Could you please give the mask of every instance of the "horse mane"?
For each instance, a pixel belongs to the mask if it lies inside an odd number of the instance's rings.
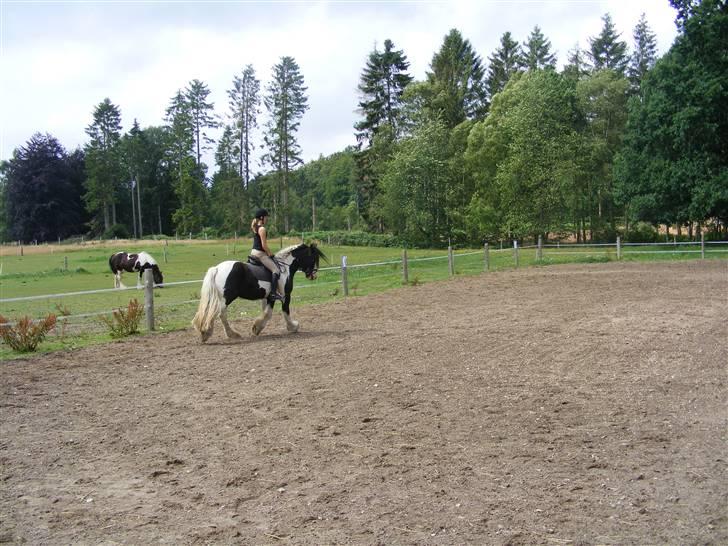
[[[285,258],[293,254],[296,250],[304,248],[308,248],[315,257],[327,261],[325,254],[319,249],[315,242],[308,245],[304,243],[298,243],[300,244],[292,245],[280,250],[276,255],[276,257],[281,258]]]

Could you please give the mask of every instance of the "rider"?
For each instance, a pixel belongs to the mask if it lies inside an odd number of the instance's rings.
[[[256,211],[255,216],[251,224],[251,229],[254,234],[253,243],[253,247],[250,253],[251,256],[258,259],[272,274],[271,288],[269,298],[275,301],[284,301],[283,291],[279,286],[280,271],[276,263],[272,258],[273,254],[270,250],[267,243],[267,234],[265,225],[269,216],[268,210],[261,208]]]

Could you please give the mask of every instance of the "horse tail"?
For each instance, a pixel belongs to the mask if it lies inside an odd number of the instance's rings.
[[[224,309],[224,302],[218,289],[215,282],[217,271],[217,267],[210,267],[204,278],[201,290],[198,310],[193,319],[192,324],[196,330],[202,333],[209,331],[212,326],[214,319],[219,316]]]

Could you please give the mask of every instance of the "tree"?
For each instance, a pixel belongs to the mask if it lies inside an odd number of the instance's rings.
[[[502,210],[502,233],[520,237],[563,230],[569,221],[569,200],[574,193],[578,168],[575,159],[579,156],[577,128],[579,120],[579,113],[574,86],[569,80],[553,71],[531,71],[511,80],[504,90],[494,98],[489,116],[471,131],[465,158],[480,183],[468,212],[479,211],[496,218],[495,211]]]
[[[627,46],[626,42],[618,40],[621,34],[617,33],[609,13],[607,13],[602,17],[603,27],[599,35],[589,39],[590,48],[587,53],[592,63],[593,70],[609,69],[614,70],[624,76],[629,59],[627,52]]]
[[[620,149],[627,117],[628,80],[613,70],[603,69],[578,82],[576,88],[581,110],[584,114],[586,121],[582,135],[582,149],[580,158],[582,171],[581,199],[577,217],[580,221],[587,220],[592,240],[597,239],[612,240],[616,235],[613,180],[613,164],[615,155]]]
[[[193,79],[185,90],[185,97],[191,126],[197,165],[201,166],[201,172],[204,173],[206,168],[201,161],[201,152],[210,149],[214,141],[206,132],[207,129],[216,129],[219,125],[213,116],[214,104],[207,101],[210,91],[206,84],[197,79]]]
[[[564,67],[562,74],[566,77],[574,82],[578,81],[585,77],[589,74],[589,67],[584,57],[585,53],[580,47],[578,43],[576,43],[573,49],[569,51],[568,56],[567,63]]]
[[[253,66],[249,64],[244,69],[241,76],[235,76],[233,80],[233,86],[228,92],[230,112],[233,123],[233,131],[232,136],[237,142],[237,159],[238,175],[243,182],[243,186],[247,187],[250,181],[250,163],[253,147],[251,140],[252,131],[258,126],[257,117],[260,112],[259,108],[261,100],[259,95],[260,91],[260,82],[257,78]]]
[[[112,223],[117,224],[116,204],[118,198],[117,194],[123,177],[121,170],[119,145],[121,133],[121,114],[119,108],[107,98],[94,108],[93,121],[85,130],[91,139],[86,146],[87,191],[84,197],[91,213],[102,213],[105,231],[109,229]]]
[[[506,32],[501,36],[500,47],[490,56],[489,61],[488,75],[486,80],[487,88],[492,101],[494,95],[502,91],[509,80],[513,75],[522,70],[524,64],[522,51],[518,43],[512,39],[510,32]]]
[[[169,140],[167,148],[168,156],[168,160],[177,170],[179,176],[181,177],[182,164],[185,158],[192,156],[195,141],[194,136],[194,127],[189,104],[182,90],[178,90],[175,96],[171,99],[165,115],[166,129],[169,135]]]
[[[627,208],[631,218],[680,225],[689,222],[705,222],[716,219],[724,225],[728,222],[728,120],[725,114],[728,84],[728,57],[725,53],[725,37],[728,33],[728,15],[723,1],[705,0],[699,3],[686,1],[672,1],[678,9],[679,34],[669,52],[658,61],[643,82],[642,94],[630,101],[629,120],[622,150],[617,164],[618,198]]]
[[[128,133],[122,138],[121,145],[121,149],[122,161],[128,175],[128,184],[130,192],[130,199],[132,207],[132,223],[133,227],[132,231],[135,238],[143,236],[140,188],[140,179],[143,168],[144,154],[146,145],[143,134],[136,119],[135,119],[132,127]]]
[[[360,113],[365,118],[355,124],[356,136],[359,147],[369,148],[373,139],[383,125],[387,125],[391,130],[392,135],[396,138],[399,132],[400,112],[403,92],[406,86],[412,81],[412,77],[407,73],[409,63],[406,56],[402,50],[396,50],[392,40],[386,39],[384,43],[384,50],[380,52],[376,47],[369,55],[366,65],[361,75],[358,89],[361,94],[362,98],[358,104]]]
[[[476,54],[469,40],[463,38],[459,30],[453,29],[445,37],[440,50],[434,54],[430,65],[431,71],[427,73],[427,81],[432,87],[432,109],[441,115],[446,127],[450,129],[467,119],[483,118],[488,110],[487,93],[484,81],[485,74],[480,57]]]
[[[199,232],[204,227],[207,216],[207,197],[206,188],[202,182],[204,178],[200,164],[196,163],[192,157],[186,157],[181,164],[181,176],[175,185],[175,192],[179,200],[179,205],[172,215],[176,229],[184,233]]]
[[[412,245],[441,246],[450,233],[445,208],[447,186],[452,177],[449,168],[448,137],[450,133],[442,120],[434,120],[423,124],[417,128],[412,136],[404,140],[388,165],[382,179],[384,197],[382,201],[383,211],[389,227]]]
[[[3,164],[5,203],[5,211],[9,238],[24,241],[47,241],[83,232],[83,223],[87,219],[82,202],[84,158],[80,150],[69,155],[54,137],[37,133],[22,147],[15,150],[11,159]]]
[[[550,40],[546,39],[538,25],[536,25],[529,36],[528,40],[523,45],[523,56],[525,67],[529,70],[533,70],[549,68],[555,68],[556,64],[556,56],[551,51],[551,44]]]
[[[290,174],[294,167],[303,163],[300,157],[300,148],[296,139],[296,133],[300,125],[300,120],[308,108],[306,92],[307,88],[304,84],[304,79],[299,67],[293,58],[285,56],[273,68],[272,80],[267,88],[267,94],[264,101],[270,117],[267,126],[267,133],[264,140],[268,150],[264,157],[268,164],[272,166],[276,174],[276,190],[273,197],[274,221],[280,221],[278,214],[282,215],[284,232],[289,230],[289,221],[288,186]]]
[[[395,142],[402,132],[402,107],[404,91],[413,79],[408,73],[409,63],[403,51],[395,49],[394,43],[387,38],[384,43],[384,50],[380,51],[376,48],[370,53],[360,79],[358,89],[361,95],[361,99],[358,104],[360,113],[364,118],[354,125],[358,148],[355,158],[358,169],[358,194],[355,200],[359,209],[370,220],[369,209],[372,201],[379,192],[378,166],[391,154]]]
[[[634,51],[631,57],[628,69],[628,73],[633,92],[637,92],[641,87],[643,81],[648,71],[653,68],[657,58],[656,51],[657,48],[655,35],[651,30],[646,20],[645,14],[643,13],[633,32],[634,42]]]

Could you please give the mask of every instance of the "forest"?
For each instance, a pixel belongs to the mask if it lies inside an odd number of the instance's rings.
[[[496,50],[483,58],[460,31],[452,28],[434,53],[424,80],[411,76],[407,54],[389,38],[370,52],[361,72],[356,106],[360,118],[352,129],[357,145],[303,164],[297,133],[309,106],[305,76],[293,57],[280,57],[264,89],[255,68],[250,64],[231,79],[226,117],[216,116],[207,84],[193,79],[167,102],[163,126],[143,126],[136,119],[128,132],[122,132],[122,106],[106,98],[93,108],[85,146],[71,151],[41,127],[0,166],[0,237],[5,241],[54,241],[82,235],[95,238],[166,236],[224,237],[248,233],[252,210],[263,204],[270,209],[273,234],[346,231],[360,238],[386,237],[409,246],[469,245],[512,238],[586,242],[655,240],[666,227],[679,237],[694,238],[698,232],[724,239],[728,230],[728,13],[724,0],[670,0],[676,10],[678,34],[669,50],[658,58],[654,33],[643,15],[634,28],[630,45],[616,30],[609,13],[603,15],[601,32],[588,40],[587,48],[574,47],[560,70],[550,41],[537,25],[522,42],[505,31]],[[254,149],[263,149],[261,173],[253,163]],[[203,162],[206,153],[214,154],[214,166]]]

